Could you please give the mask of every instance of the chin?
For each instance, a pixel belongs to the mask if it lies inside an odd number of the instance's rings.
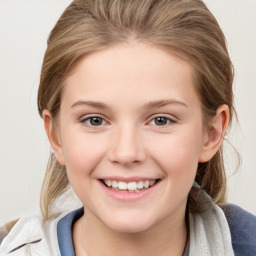
[[[134,224],[126,224],[128,225],[121,223],[123,224],[112,226],[114,227],[109,227],[114,231],[122,233],[139,233],[147,231],[150,227],[150,225],[140,225],[142,224],[137,225],[133,223]]]
[[[124,233],[140,233],[149,230],[154,224],[154,222],[146,219],[142,217],[138,217],[134,218],[131,216],[126,216],[122,218],[113,218],[108,222],[107,220],[105,223],[106,226],[112,230],[117,232]]]

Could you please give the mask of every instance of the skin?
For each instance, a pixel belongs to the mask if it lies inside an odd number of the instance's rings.
[[[73,238],[76,255],[182,255],[187,240],[187,230],[185,220],[185,212],[188,194],[194,182],[198,163],[210,160],[220,147],[228,121],[228,107],[224,105],[219,107],[209,130],[204,130],[200,100],[194,87],[193,70],[188,63],[156,47],[141,43],[135,43],[119,44],[88,55],[82,58],[66,81],[64,88],[57,127],[53,127],[50,112],[46,109],[43,113],[46,131],[59,163],[66,166],[70,184],[84,205],[85,213],[74,225]],[[108,177],[139,179],[161,179],[155,189],[142,199],[134,201],[120,201],[106,195],[99,180]],[[99,126],[93,126],[88,118],[94,116],[101,117]],[[171,102],[160,106],[154,106],[148,103],[167,100]],[[91,103],[99,102],[104,104],[104,108]],[[156,117],[163,117],[163,123],[158,123]]]

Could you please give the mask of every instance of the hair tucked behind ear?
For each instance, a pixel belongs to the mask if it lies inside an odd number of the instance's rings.
[[[50,34],[42,68],[40,84],[38,95],[38,108],[41,116],[44,109],[48,109],[57,124],[61,100],[61,93],[66,79],[72,69],[82,56],[114,44],[132,41],[138,41],[157,46],[169,52],[176,54],[190,63],[194,70],[194,80],[196,89],[201,101],[205,128],[220,105],[227,104],[230,110],[230,124],[234,113],[232,88],[233,78],[233,68],[227,50],[224,36],[216,20],[201,0],[75,0],[65,11]],[[225,202],[226,194],[226,179],[221,148],[208,163],[199,163],[196,180],[218,205]],[[68,184],[65,168],[59,164],[53,155],[51,155],[42,190],[41,199],[42,212],[46,220],[51,216],[51,205],[58,196],[64,192]],[[201,198],[201,190],[193,188],[189,195],[189,207],[191,211],[197,212],[208,206]]]

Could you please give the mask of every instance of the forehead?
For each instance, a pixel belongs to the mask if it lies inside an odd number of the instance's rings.
[[[94,52],[82,58],[78,63],[66,81],[63,94],[63,100],[73,101],[82,97],[86,97],[91,100],[95,100],[95,96],[99,100],[106,100],[111,101],[123,97],[123,104],[126,100],[130,102],[138,100],[142,103],[158,98],[169,97],[187,101],[191,101],[196,95],[194,87],[193,70],[190,64],[174,55],[168,53],[162,49],[154,46],[141,43],[129,43],[112,46],[102,50]]]

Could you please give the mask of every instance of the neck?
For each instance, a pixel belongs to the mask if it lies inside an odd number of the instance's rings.
[[[119,255],[128,256],[132,255],[137,256],[144,255],[151,256],[156,255],[163,256],[167,255],[178,256],[182,256],[186,244],[187,236],[187,231],[185,217],[185,210],[183,215],[178,218],[166,218],[145,231],[136,233],[129,233],[117,232],[104,225],[97,219],[93,216],[86,215],[82,217],[75,223],[73,231],[73,238],[75,251],[77,256],[86,256],[90,255],[101,256],[101,255],[108,256]]]

